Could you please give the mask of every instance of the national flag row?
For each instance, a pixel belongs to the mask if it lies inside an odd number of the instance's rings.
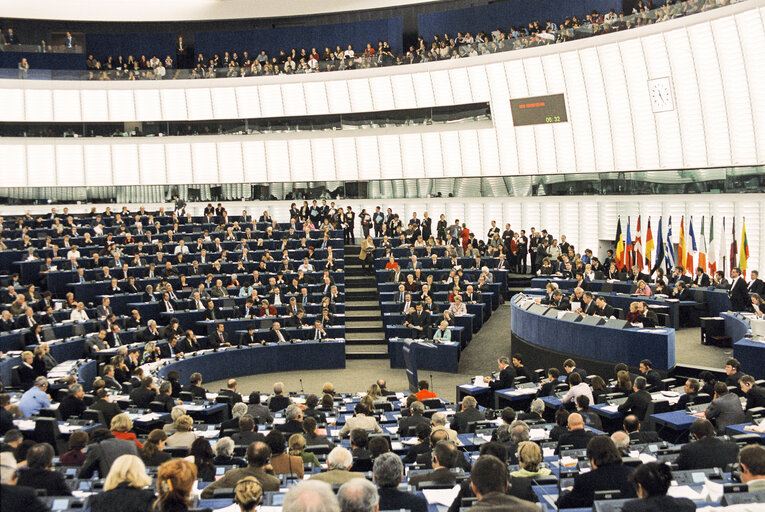
[[[693,217],[689,217],[687,234],[685,226],[685,217],[681,217],[679,231],[679,242],[676,249],[672,241],[672,216],[668,218],[666,225],[666,237],[663,232],[663,218],[659,217],[656,235],[652,232],[651,217],[648,217],[645,235],[645,247],[642,242],[641,216],[638,215],[635,238],[632,237],[630,216],[626,219],[626,238],[622,230],[621,217],[617,221],[615,262],[619,271],[637,266],[639,270],[650,270],[651,274],[661,267],[668,273],[676,266],[682,266],[686,274],[693,275],[697,267],[703,268],[706,273],[713,274],[720,269],[728,277],[731,268],[739,267],[746,278],[749,250],[746,232],[745,219],[742,218],[741,239],[737,242],[736,219],[722,217],[716,227],[714,215],[708,221],[702,216],[698,241],[694,230]]]

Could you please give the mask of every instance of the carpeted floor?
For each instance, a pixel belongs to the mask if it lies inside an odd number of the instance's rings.
[[[401,369],[390,369],[388,360],[348,360],[345,369],[335,370],[300,371],[257,375],[238,378],[239,392],[246,393],[256,390],[269,393],[275,381],[282,381],[288,391],[318,393],[325,382],[331,381],[339,392],[356,392],[364,390],[379,378],[386,379],[390,390],[403,390],[407,388],[405,371]],[[498,356],[511,354],[510,339],[510,305],[504,304],[494,311],[489,320],[462,353],[458,374],[435,372],[420,372],[420,377],[432,380],[432,387],[438,395],[446,399],[454,400],[457,385],[467,382],[470,377],[477,375],[485,375],[495,370]],[[678,364],[716,368],[724,367],[725,360],[732,356],[732,350],[700,345],[700,328],[687,328],[676,332],[676,355]],[[225,380],[204,384],[211,392],[225,387]]]

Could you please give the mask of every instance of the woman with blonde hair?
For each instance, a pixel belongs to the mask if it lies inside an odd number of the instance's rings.
[[[91,512],[110,512],[117,510],[124,512],[151,512],[154,495],[152,490],[145,488],[151,484],[151,478],[147,475],[145,466],[142,460],[135,455],[125,454],[117,458],[112,464],[104,483],[104,492],[92,496],[89,505]]]
[[[288,441],[289,455],[292,456],[298,456],[302,458],[303,463],[312,463],[315,467],[319,467],[320,464],[315,454],[311,452],[305,452],[306,441],[304,435],[297,433],[290,436]]]
[[[193,419],[189,416],[184,414],[178,417],[175,421],[176,433],[168,437],[166,445],[169,447],[185,447],[190,448],[197,436],[192,432],[193,424]]]
[[[254,512],[262,500],[263,490],[260,484],[256,478],[252,476],[248,476],[238,481],[234,489],[234,503],[240,506],[240,512]]]
[[[635,293],[635,295],[643,296],[648,297],[652,296],[653,293],[651,289],[644,280],[639,280],[637,283],[637,287]]]
[[[184,512],[189,511],[190,495],[197,478],[197,470],[194,464],[184,459],[172,459],[160,465],[157,475],[156,481],[158,497],[153,506],[153,512]]]
[[[140,449],[144,446],[137,440],[136,434],[132,433],[133,423],[129,416],[125,413],[120,413],[113,417],[110,424],[110,428],[115,437],[115,438],[125,440],[132,441],[136,444],[138,449]]]
[[[382,396],[382,392],[378,384],[374,383],[368,388],[367,395],[367,396],[371,397],[373,401],[375,401]]]
[[[516,453],[521,469],[511,473],[511,477],[530,477],[545,476],[551,473],[550,469],[540,467],[543,459],[541,449],[537,443],[530,441],[523,441],[518,444]]]
[[[174,406],[170,413],[171,419],[171,423],[165,424],[162,429],[168,435],[172,435],[176,433],[175,421],[181,416],[186,414],[186,409],[182,406]]]
[[[642,314],[640,310],[640,302],[631,302],[629,310],[626,317],[626,321],[632,324],[640,323],[642,319]]]

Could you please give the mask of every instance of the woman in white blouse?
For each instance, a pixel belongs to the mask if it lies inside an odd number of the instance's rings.
[[[85,308],[84,303],[79,302],[76,308],[72,311],[70,316],[70,320],[76,322],[85,322],[89,320],[87,313],[84,308]]]

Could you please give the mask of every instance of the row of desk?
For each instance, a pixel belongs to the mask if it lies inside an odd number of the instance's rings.
[[[526,310],[522,295],[516,295],[511,302],[511,327],[513,351],[521,353],[526,360],[535,361],[539,367],[559,367],[565,359],[570,357],[576,360],[579,366],[587,368],[591,373],[610,374],[615,363],[625,363],[632,367],[638,367],[641,360],[651,359],[654,369],[669,370],[675,366],[675,330],[667,328],[637,329],[617,329],[612,327],[587,325],[538,314]]]
[[[722,312],[729,311],[732,306],[728,297],[727,291],[710,288],[692,288],[693,292],[698,295],[701,300],[700,302],[706,305],[705,316],[717,316]],[[606,283],[611,285],[613,293],[631,294],[634,283],[630,281],[627,282],[615,281],[596,280],[587,282],[588,290],[594,292],[600,292]],[[562,289],[567,290],[573,290],[576,284],[576,280],[570,279],[547,278],[537,277],[532,279],[531,287],[544,289],[548,281],[552,281]],[[634,300],[644,300],[647,298],[642,297],[638,297]]]

